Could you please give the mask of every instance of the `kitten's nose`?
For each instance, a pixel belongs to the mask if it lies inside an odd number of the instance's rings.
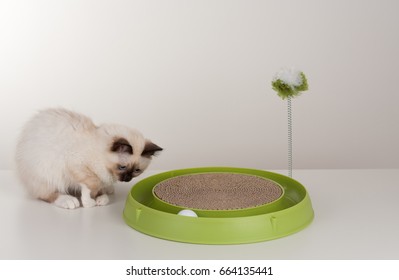
[[[122,175],[120,179],[122,180],[120,181],[127,182],[131,181],[133,177],[131,173],[126,173]]]

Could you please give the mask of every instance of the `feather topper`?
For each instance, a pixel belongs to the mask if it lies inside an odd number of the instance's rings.
[[[308,90],[308,85],[306,77],[303,72],[293,68],[285,68],[277,72],[272,82],[272,87],[283,100],[289,97],[294,97],[300,95],[301,92]]]

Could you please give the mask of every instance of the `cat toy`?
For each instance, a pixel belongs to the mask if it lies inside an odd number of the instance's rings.
[[[306,76],[303,72],[294,68],[284,68],[275,74],[275,76],[272,81],[272,87],[283,100],[287,98],[288,124],[288,174],[292,179],[292,115],[292,107],[291,100],[292,98],[300,95],[304,91],[308,90],[308,85]]]
[[[240,244],[264,241],[283,237],[302,230],[312,222],[314,215],[310,197],[304,186],[292,178],[292,141],[291,98],[298,95],[308,87],[305,75],[300,71],[289,69],[278,72],[273,82],[273,87],[282,99],[288,99],[290,177],[268,171],[244,168],[222,167],[204,167],[173,170],[147,177],[134,185],[128,195],[123,213],[123,217],[127,225],[140,232],[159,238],[182,242],[200,244]]]

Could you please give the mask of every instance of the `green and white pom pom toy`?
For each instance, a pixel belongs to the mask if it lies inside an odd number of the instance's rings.
[[[272,82],[272,87],[283,100],[287,98],[288,120],[288,172],[289,177],[292,177],[292,113],[291,98],[295,97],[300,95],[302,91],[308,90],[308,86],[307,79],[305,75],[302,71],[292,68],[284,68],[277,72]]]
[[[308,90],[308,85],[306,77],[303,72],[293,68],[285,68],[277,72],[272,82],[272,86],[279,96],[283,99],[294,97],[299,95],[303,91]]]

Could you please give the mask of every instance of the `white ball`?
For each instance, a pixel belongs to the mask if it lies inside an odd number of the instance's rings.
[[[198,217],[198,216],[194,211],[187,209],[183,209],[185,210],[180,210],[182,211],[178,212],[178,215],[192,217]]]

